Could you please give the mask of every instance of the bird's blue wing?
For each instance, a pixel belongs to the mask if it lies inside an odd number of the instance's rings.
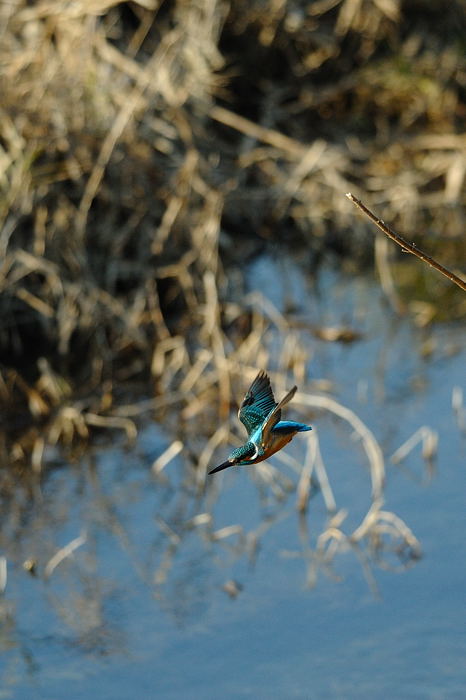
[[[270,414],[277,405],[274,398],[268,375],[262,369],[258,374],[248,390],[239,409],[238,416],[240,420],[245,426],[249,436],[259,427]]]
[[[262,431],[261,444],[263,449],[266,449],[269,442],[271,432],[275,425],[280,421],[281,415],[281,408],[291,400],[297,391],[297,387],[295,385],[286,395],[272,410],[268,415],[262,426]]]

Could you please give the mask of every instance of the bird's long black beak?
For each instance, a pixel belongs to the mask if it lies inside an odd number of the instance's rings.
[[[234,466],[235,462],[230,460],[228,460],[208,472],[209,475],[223,470],[229,467]]]

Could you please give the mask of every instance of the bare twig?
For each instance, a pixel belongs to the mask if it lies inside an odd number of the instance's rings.
[[[300,393],[296,396],[297,402],[309,407],[327,410],[345,420],[350,424],[356,433],[361,438],[363,446],[369,460],[372,485],[372,495],[374,500],[380,498],[383,492],[385,473],[384,461],[381,448],[373,434],[369,429],[355,413],[332,398],[313,394]],[[319,480],[322,474],[319,474]]]
[[[7,560],[5,556],[0,556],[0,595],[4,593],[6,588],[7,582]]]
[[[159,455],[152,465],[152,469],[155,474],[159,474],[183,449],[183,443],[179,440],[174,440],[171,444],[163,453]]]
[[[414,434],[400,446],[390,458],[392,463],[397,464],[404,460],[416,445],[422,442],[422,455],[424,459],[428,461],[433,459],[436,455],[438,442],[438,432],[426,426],[423,426],[414,432]]]
[[[85,543],[87,538],[86,534],[82,534],[71,541],[55,553],[48,562],[44,571],[45,578],[49,578],[55,569],[63,560],[71,555],[74,551]]]
[[[210,111],[211,118],[261,142],[265,143],[294,157],[302,157],[307,147],[300,142],[281,133],[276,130],[266,128],[242,116],[220,106],[213,106]]]
[[[466,282],[432,258],[417,248],[414,243],[409,243],[390,228],[360,201],[360,200],[350,193],[347,193],[346,196],[384,233],[395,242],[406,252],[411,253],[438,271],[466,292]]]

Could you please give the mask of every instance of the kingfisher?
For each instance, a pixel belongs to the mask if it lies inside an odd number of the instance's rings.
[[[233,450],[226,461],[207,473],[212,474],[233,466],[245,466],[255,464],[268,458],[289,443],[297,432],[303,432],[311,430],[311,426],[293,421],[281,421],[281,408],[291,401],[297,390],[296,385],[288,392],[280,402],[276,403],[267,373],[261,369],[253,381],[244,398],[239,409],[238,416],[240,420],[246,428],[248,435],[248,441],[243,445]]]

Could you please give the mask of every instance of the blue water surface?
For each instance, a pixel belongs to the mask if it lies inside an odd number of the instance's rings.
[[[196,501],[185,482],[186,468],[182,453],[167,468],[167,478],[155,478],[150,463],[172,441],[162,425],[146,424],[134,450],[119,442],[95,452],[77,465],[63,465],[51,473],[34,496],[24,495],[5,505],[0,546],[9,566],[6,587],[0,602],[2,664],[0,698],[59,700],[149,698],[184,699],[293,698],[339,699],[346,698],[463,699],[466,687],[466,437],[452,409],[452,389],[466,390],[466,330],[463,324],[442,324],[422,331],[409,316],[399,319],[389,309],[375,279],[355,279],[327,269],[313,285],[300,265],[263,256],[250,265],[249,289],[263,291],[281,312],[292,301],[300,318],[312,325],[349,325],[364,334],[361,340],[348,345],[310,338],[309,382],[324,378],[332,382],[336,399],[356,412],[377,437],[387,458],[422,425],[439,433],[438,453],[434,466],[426,465],[418,445],[400,465],[386,463],[385,507],[404,520],[420,542],[424,556],[410,567],[392,571],[370,564],[373,578],[369,580],[353,550],[335,557],[333,576],[319,569],[314,588],[306,586],[306,559],[294,493],[286,493],[280,502],[267,493],[264,500],[248,469],[228,470]],[[352,442],[351,430],[328,415],[316,414],[314,421],[337,502],[357,524],[370,504],[370,486],[362,452]],[[87,540],[46,579],[42,570],[54,552],[82,534]],[[311,542],[326,512],[318,493],[311,499],[306,521]],[[202,512],[214,519],[190,530],[185,523]],[[237,530],[215,542],[207,533],[233,525]],[[256,552],[246,537],[266,522]],[[29,557],[37,561],[38,575],[31,575],[21,566]],[[231,598],[222,587],[228,580],[238,583],[237,595]],[[276,460],[272,462],[294,483],[298,477]],[[306,443],[295,439],[292,454],[304,453]],[[224,459],[224,447],[218,448],[218,463]],[[422,352],[428,338],[432,352]]]

